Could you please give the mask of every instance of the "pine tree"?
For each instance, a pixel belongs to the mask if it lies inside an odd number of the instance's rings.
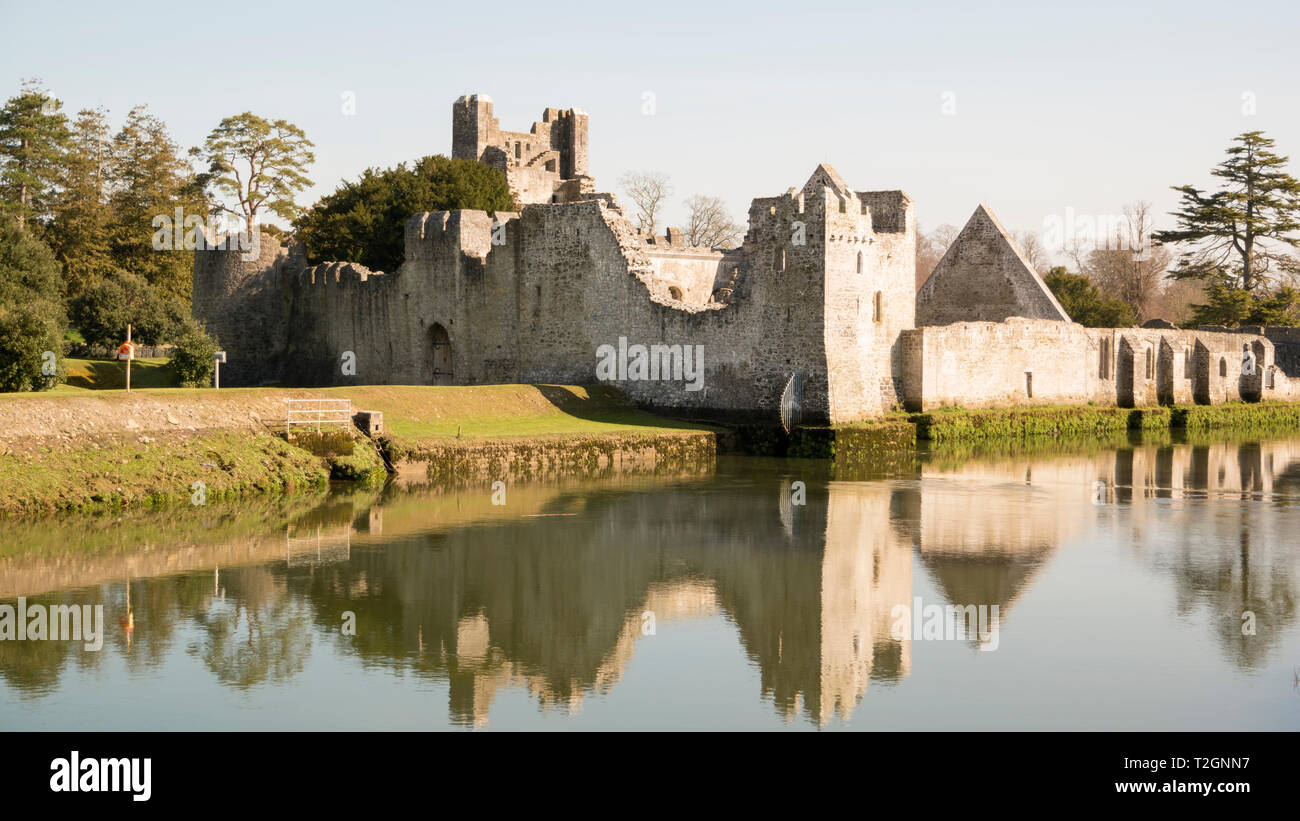
[[[206,215],[205,205],[194,195],[192,170],[160,119],[148,113],[145,106],[137,106],[129,113],[123,126],[112,140],[109,167],[110,192],[109,201],[113,214],[109,234],[110,253],[116,266],[144,277],[154,287],[160,298],[190,300],[194,250],[176,246],[171,232],[167,232],[169,242],[160,249],[154,247],[157,217],[174,224],[180,208],[181,218]]]
[[[25,82],[20,93],[9,100],[0,111],[0,211],[15,218],[20,228],[37,229],[37,224],[49,218],[63,165],[63,157],[70,139],[65,115],[61,111],[62,104],[47,93],[35,79]]]
[[[1284,170],[1289,158],[1273,153],[1274,141],[1256,130],[1238,135],[1226,152],[1228,157],[1210,173],[1226,182],[1223,188],[1210,194],[1190,185],[1173,187],[1182,194],[1179,210],[1173,213],[1178,222],[1178,229],[1154,233],[1154,239],[1161,244],[1180,244],[1187,248],[1170,274],[1174,277],[1214,281],[1229,291],[1241,290],[1253,296],[1268,291],[1276,274],[1294,265],[1285,251],[1300,244],[1294,232],[1300,231],[1300,182]],[[1230,304],[1241,301],[1226,292],[1220,296]]]
[[[109,127],[104,110],[81,110],[72,128],[71,150],[66,154],[60,188],[54,207],[54,218],[46,238],[63,267],[68,301],[73,300],[113,268],[109,253],[108,228],[112,220],[108,199],[108,179],[111,142]]]
[[[201,185],[215,189],[214,204],[219,210],[241,218],[250,234],[256,227],[260,212],[265,209],[287,220],[293,220],[303,210],[293,201],[296,194],[314,184],[306,175],[307,168],[314,162],[313,145],[301,128],[284,120],[268,121],[248,111],[222,120],[208,137],[203,148],[193,150],[192,154],[202,157],[209,165],[208,172],[199,176]]]

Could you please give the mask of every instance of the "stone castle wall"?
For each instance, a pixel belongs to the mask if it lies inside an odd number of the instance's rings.
[[[1300,398],[1299,386],[1276,366],[1273,343],[1266,337],[1254,334],[1129,328],[1095,329],[1060,321],[1012,318],[1004,322],[964,322],[938,327],[925,327],[904,331],[905,407],[914,410],[929,410],[950,405],[970,408],[1073,404],[1144,406],[1160,404],[1217,404],[1230,401],[1288,400]],[[1244,374],[1242,345],[1250,345],[1255,355],[1255,375]]]
[[[613,383],[641,406],[681,413],[776,420],[782,391],[795,374],[801,376],[803,421],[844,423],[873,418],[901,405],[911,409],[1089,403],[1128,406],[1300,398],[1300,328],[1092,329],[1073,324],[991,211],[980,205],[919,293],[915,288],[916,229],[912,200],[902,191],[853,191],[830,165],[819,165],[802,188],[752,201],[742,247],[727,251],[688,247],[677,228],[655,238],[637,233],[612,195],[593,193],[587,170],[587,116],[579,110],[547,109],[529,133],[501,131],[488,97],[469,94],[453,104],[453,157],[473,158],[504,170],[521,212],[491,214],[469,210],[415,214],[405,225],[405,261],[396,272],[373,272],[349,262],[307,267],[299,244],[285,247],[266,234],[252,252],[210,250],[195,253],[194,310],[227,350],[223,384],[308,386],[374,384],[594,383],[602,380],[600,350],[635,367],[636,357],[701,353],[703,378],[669,368],[649,380],[620,372]],[[1256,374],[1243,374],[1243,345],[1255,354]]]
[[[701,346],[704,371],[699,390],[688,390],[688,379],[618,380],[615,384],[637,402],[648,407],[713,414],[775,414],[782,390],[796,371],[803,376],[803,408],[809,420],[853,421],[880,414],[892,401],[899,332],[912,321],[908,296],[915,228],[907,198],[850,193],[847,199],[811,182],[807,190],[756,201],[744,246],[730,253],[654,246],[637,234],[611,196],[592,197],[575,203],[529,205],[516,215],[463,211],[415,215],[406,226],[407,261],[394,274],[372,272],[350,262],[294,268],[283,251],[266,246],[262,270],[233,263],[196,266],[196,314],[214,321],[236,369],[227,364],[227,384],[244,384],[273,375],[289,385],[540,383],[595,383],[600,346]],[[264,316],[265,334],[250,335],[236,314]],[[876,196],[883,223],[898,230],[874,232],[869,196]],[[797,242],[790,226],[805,226]]]

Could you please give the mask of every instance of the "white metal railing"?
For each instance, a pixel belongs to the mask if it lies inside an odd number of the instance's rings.
[[[352,422],[352,408],[350,399],[287,399],[286,433],[295,425],[314,425],[319,433],[323,425],[336,425],[349,426]]]
[[[300,536],[294,535],[297,531],[291,528],[286,533],[286,562],[290,566],[317,565],[347,561],[350,557],[350,537],[352,533],[351,525],[330,528],[328,533],[324,532],[321,526],[317,524],[314,535]]]

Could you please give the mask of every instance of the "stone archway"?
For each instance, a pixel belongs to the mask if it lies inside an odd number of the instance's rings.
[[[1161,338],[1156,361],[1156,382],[1157,402],[1161,405],[1172,405],[1176,403],[1175,374],[1175,356],[1173,348],[1167,339]]]
[[[434,385],[454,385],[453,352],[450,337],[445,327],[435,322],[430,331],[431,361],[431,376],[430,383]]]
[[[1117,404],[1121,407],[1134,407],[1135,401],[1135,389],[1136,352],[1127,337],[1121,337],[1117,359],[1116,378]]]
[[[1252,343],[1246,343],[1243,347],[1241,374],[1239,386],[1239,393],[1243,401],[1250,402],[1259,402],[1263,399],[1264,379],[1266,364],[1266,349],[1261,341],[1256,340]],[[1249,352],[1251,357],[1248,364],[1246,356]]]

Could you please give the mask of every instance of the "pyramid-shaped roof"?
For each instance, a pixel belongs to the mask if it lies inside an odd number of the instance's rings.
[[[801,191],[806,194],[815,194],[820,187],[826,187],[830,188],[843,198],[848,199],[852,197],[853,193],[847,184],[835,169],[827,163],[821,163],[816,168]]]
[[[964,321],[1002,321],[1014,316],[1070,322],[1071,320],[1043,280],[1027,261],[1015,242],[990,209],[981,203],[917,294],[916,322],[918,326],[947,324]]]

